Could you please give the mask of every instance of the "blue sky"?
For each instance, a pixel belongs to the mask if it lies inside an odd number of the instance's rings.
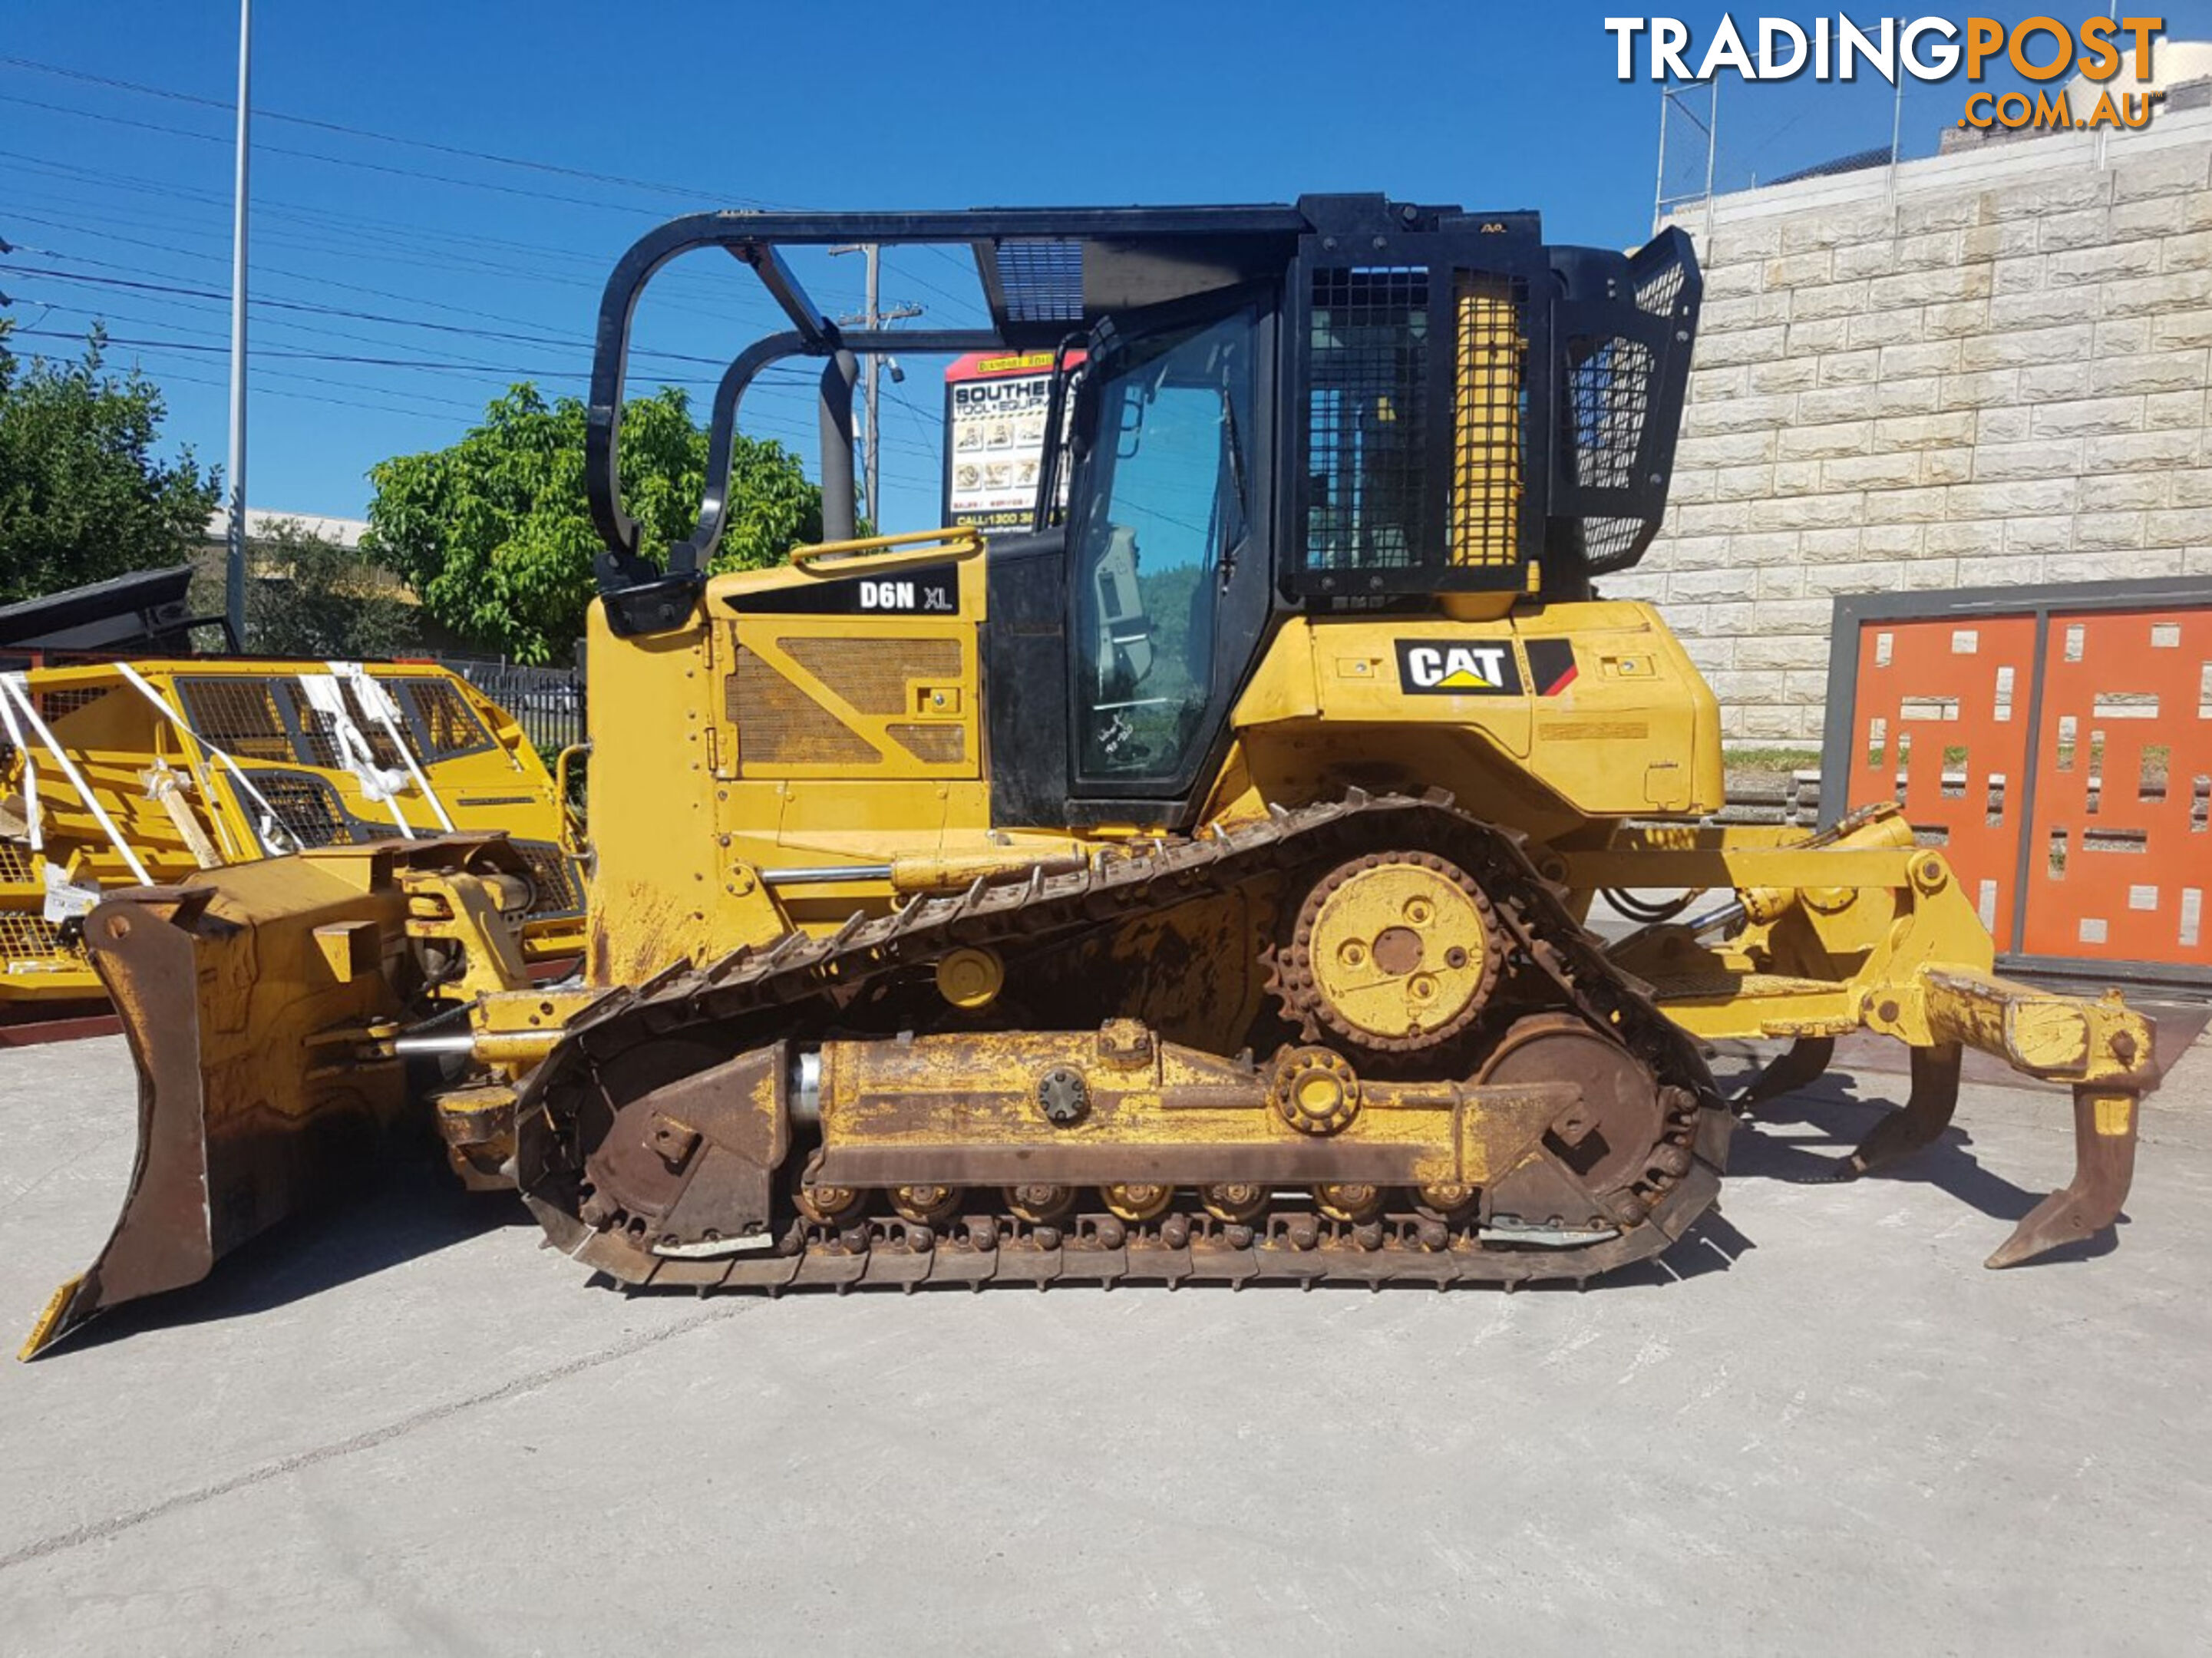
[[[365,508],[374,461],[451,441],[509,380],[580,393],[599,282],[627,242],[661,218],[700,207],[769,203],[833,208],[1287,199],[1306,191],[1382,190],[1399,197],[1542,210],[1552,240],[1631,245],[1650,228],[1659,91],[1615,82],[1607,6],[1424,3],[1060,6],[980,0],[925,7],[573,3],[314,5],[263,0],[255,22],[255,109],[419,140],[404,145],[270,118],[256,122],[250,493],[255,507],[351,517]],[[218,462],[224,456],[230,114],[234,80],[236,9],[223,0],[105,0],[15,9],[0,60],[0,237],[18,246],[0,272],[21,327],[80,332],[96,313],[169,398],[168,435]],[[1889,87],[1724,84],[1717,173],[1726,188],[1889,142]],[[678,267],[642,321],[641,346],[722,360],[773,325],[757,284],[727,262]],[[939,364],[914,361],[884,416],[884,518],[890,528],[936,522]],[[977,321],[971,268],[945,252],[902,250],[887,258],[884,299],[926,306],[927,325]],[[750,428],[811,452],[811,394],[795,373],[749,399]],[[1959,83],[1907,86],[1905,153],[1929,154],[1965,96]],[[859,306],[860,261],[811,259],[801,272],[827,308]],[[2166,6],[2172,36],[2212,35],[2212,0]],[[1702,43],[1722,8],[1675,7]],[[483,151],[635,183],[501,165]],[[710,381],[714,369],[667,356],[668,378]],[[68,353],[68,341],[26,334],[16,349]],[[78,78],[88,75],[185,95],[166,98]],[[2016,19],[2041,7],[1979,5],[1972,11]]]

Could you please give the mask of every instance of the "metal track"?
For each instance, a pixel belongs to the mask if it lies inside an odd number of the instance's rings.
[[[743,947],[703,969],[681,963],[639,986],[613,990],[583,1013],[523,1087],[518,1114],[520,1185],[553,1243],[577,1259],[626,1283],[738,1288],[964,1282],[1339,1280],[1433,1284],[1585,1278],[1663,1251],[1717,1196],[1730,1123],[1695,1042],[1658,1011],[1647,987],[1615,968],[1528,861],[1518,836],[1468,817],[1440,792],[1419,798],[1352,792],[1342,800],[1274,812],[1269,819],[1097,854],[1082,868],[916,899],[890,915],[854,918],[830,936],[791,933],[769,947]],[[1592,1242],[1553,1247],[1513,1242],[1403,1214],[1357,1227],[1293,1212],[1276,1212],[1237,1229],[1192,1210],[1126,1229],[1109,1216],[1081,1216],[1060,1227],[1035,1227],[1010,1215],[973,1217],[944,1231],[884,1218],[836,1228],[795,1225],[763,1253],[714,1260],[665,1259],[576,1218],[574,1181],[586,1149],[574,1143],[580,1110],[598,1103],[599,1069],[642,1043],[708,1032],[733,1052],[786,1035],[812,1011],[819,1024],[888,975],[927,964],[956,947],[990,945],[1017,952],[1139,919],[1261,875],[1334,861],[1384,847],[1432,849],[1450,857],[1480,883],[1521,955],[1556,985],[1561,1004],[1620,1041],[1657,1078],[1677,1169],[1656,1172],[1614,1211],[1621,1230]]]

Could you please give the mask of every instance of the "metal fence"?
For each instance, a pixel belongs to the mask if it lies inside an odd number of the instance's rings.
[[[562,748],[584,741],[586,701],[583,675],[571,669],[532,667],[507,663],[446,658],[439,659],[513,714],[549,767]]]

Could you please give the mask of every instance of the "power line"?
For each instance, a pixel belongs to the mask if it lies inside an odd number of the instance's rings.
[[[319,397],[259,384],[264,377],[276,376],[308,384],[333,386],[343,390],[380,392],[386,388],[370,388],[286,371],[264,368],[257,372],[257,392],[372,412],[394,413],[448,422],[471,414],[480,419],[483,410],[477,405],[403,391],[386,393],[437,402],[462,411],[459,416],[339,398]],[[756,416],[744,422],[752,435],[767,437],[799,451],[814,434],[805,423]],[[153,343],[112,337],[107,343],[158,352],[204,349],[179,342]],[[197,378],[172,368],[161,369],[158,380],[223,390],[223,382]],[[68,331],[18,330],[15,334],[79,341],[85,337]],[[915,475],[895,471],[889,474],[892,481],[919,488],[935,487],[930,482]]]
[[[318,405],[344,408],[451,423],[457,418],[451,415],[290,391],[280,387],[258,386],[258,393],[311,403]],[[161,377],[163,384],[178,383],[217,390],[227,390],[225,382],[196,378],[166,370]]]
[[[360,137],[630,189],[724,200],[752,200],[760,206],[775,205],[752,198],[733,198],[678,185],[572,168],[313,119],[258,110],[263,117]],[[367,369],[508,375],[559,380],[581,379],[581,371],[546,367],[505,368],[489,363],[421,357],[282,349],[262,354],[283,361],[327,363]],[[360,321],[379,327],[419,328],[458,337],[523,344],[563,345],[565,341],[544,334],[443,324],[416,317],[397,317],[362,308],[256,296],[253,307],[288,311],[304,318],[329,317]],[[17,155],[37,173],[56,175],[77,187],[128,191],[218,208],[223,202],[210,191],[32,156]],[[399,167],[278,145],[257,145],[272,153],[402,176],[614,211],[633,211],[611,203],[494,184],[414,168]],[[293,219],[307,231],[347,239],[344,223],[366,224],[376,228],[381,254],[398,258],[389,245],[393,237],[431,237],[408,226],[265,197],[271,215]],[[191,301],[219,302],[228,297],[224,290],[112,277],[102,279],[78,270],[57,270],[45,267],[10,267],[59,281],[130,288],[153,302],[189,311],[202,308]],[[268,274],[335,288],[527,329],[544,326],[523,319],[272,266]],[[230,112],[234,103],[2,56],[0,64],[130,92]],[[94,121],[221,143],[229,141],[211,133],[0,93],[0,100]],[[597,291],[599,281],[477,260],[447,252],[415,262]],[[25,219],[118,243],[202,260],[221,257],[207,252],[17,211]],[[540,258],[576,264],[592,263],[586,255],[509,240],[458,234],[437,236],[432,246],[446,251],[458,241],[531,253]],[[147,336],[114,337],[111,343],[134,350],[211,354],[215,349],[192,341]],[[307,321],[291,322],[279,317],[270,325],[302,334],[377,343],[374,337]],[[663,299],[668,309],[730,321],[729,312],[747,302],[766,303],[764,295],[717,293],[724,309],[711,314]],[[690,353],[639,347],[636,356],[720,368],[720,359]],[[763,395],[804,396],[811,393],[812,375],[804,373],[794,382],[775,383],[766,374],[755,389]],[[356,239],[334,248],[317,242],[312,234],[284,237],[307,252],[356,257],[364,251]],[[264,374],[361,392],[384,390],[349,381],[326,380],[270,367]],[[73,265],[91,265],[126,271],[143,271],[143,264],[121,264],[83,256],[37,250]],[[330,398],[332,404],[433,417],[422,411]],[[975,301],[917,276],[915,283],[961,305],[972,307]],[[395,388],[388,394],[435,402],[465,410],[470,404]],[[942,248],[925,246],[922,251],[967,270],[962,258]],[[934,465],[939,456],[929,448],[900,443],[896,446]],[[79,337],[57,330],[18,331],[41,338],[68,339]],[[186,218],[179,229],[186,235],[210,234]],[[689,377],[678,383],[693,386],[712,386],[715,380]],[[892,481],[921,485],[925,480],[894,472]],[[771,422],[757,416],[745,423],[768,429]],[[670,272],[677,282],[695,279],[688,273]],[[82,307],[63,307],[63,310],[85,315],[95,314]],[[179,384],[208,384],[176,374]],[[269,388],[271,394],[302,398],[306,395]],[[811,440],[811,433],[801,427],[796,435]]]
[[[282,218],[298,221],[305,230],[353,239],[344,251],[360,252],[358,233],[365,230],[380,237],[434,238],[440,246],[453,242],[476,242],[501,252],[514,252],[598,267],[599,260],[571,249],[449,230],[429,231],[422,226],[364,215],[336,210],[269,192],[257,192],[256,204]],[[218,191],[112,169],[91,167],[14,151],[0,151],[10,160],[78,188],[93,188],[158,197],[173,203],[221,210],[227,201]],[[175,217],[134,207],[134,216]],[[89,205],[67,197],[71,207]],[[205,219],[194,218],[185,222],[204,225]]]
[[[277,240],[307,251],[357,258],[362,250],[359,237],[348,226],[363,227],[385,244],[396,237],[441,247],[453,240],[480,241],[492,247],[598,268],[601,262],[574,252],[530,243],[422,230],[387,221],[289,203],[281,197],[261,196],[256,204],[274,217],[300,221],[305,229],[343,238],[337,247],[287,233]],[[0,156],[58,174],[64,182],[226,208],[228,199],[209,192],[126,173],[82,167],[0,149]],[[710,298],[722,308],[710,312],[665,296],[659,302],[677,312],[719,322],[730,320],[730,313],[772,305],[765,293],[714,282],[700,272],[666,272],[660,279],[662,287]],[[433,252],[397,256],[386,246],[381,254],[409,263],[463,270],[499,277],[598,294],[604,285],[600,279]],[[383,290],[337,283],[358,291],[475,314],[487,314]],[[178,233],[216,239],[212,229],[177,227]],[[187,257],[210,260],[218,256],[194,251],[169,248]],[[88,231],[114,240],[130,240],[103,231]]]
[[[257,110],[263,118],[537,172],[686,198],[791,211],[789,205],[717,191],[572,167],[276,112]],[[272,153],[434,180],[465,187],[490,189],[611,211],[635,211],[618,204],[534,191],[415,169],[390,167],[354,159],[265,144],[258,146]],[[234,108],[230,101],[97,75],[13,56],[0,55],[1,64],[139,94],[226,112]],[[1,94],[9,101],[89,119],[107,121],[217,143],[227,142],[222,136]],[[976,309],[976,295],[956,293],[918,276],[911,281],[948,301]],[[966,275],[974,274],[967,258],[934,244],[920,244],[918,251],[945,260]]]
[[[258,359],[451,374],[477,374],[508,381],[582,380],[588,371],[571,367],[502,365],[459,360],[445,361],[264,347],[255,353]],[[228,345],[142,336],[109,335],[109,343],[137,349],[209,355],[228,354]],[[804,370],[769,368],[756,381],[756,389],[769,393],[805,396],[812,391],[815,376]],[[74,331],[32,328],[14,330],[17,337],[75,340],[85,337]],[[695,389],[717,386],[720,378],[663,377],[663,383]],[[934,461],[933,452],[886,438],[884,446]],[[81,307],[54,307],[77,314],[98,317],[102,313]],[[70,280],[64,274],[35,270],[28,267],[8,268]],[[143,288],[159,285],[125,282],[123,287]],[[776,374],[785,376],[780,382],[760,383]],[[155,325],[176,329],[183,326],[173,322]],[[212,332],[183,327],[184,332]],[[145,319],[118,319],[144,323]]]
[[[644,211],[635,207],[483,180],[470,179],[418,168],[400,167],[356,158],[335,156],[277,144],[257,143],[253,148],[262,152],[386,174],[611,212],[634,214]],[[9,94],[0,94],[0,101],[106,124],[227,145],[230,138],[185,127],[85,110]]]
[[[576,342],[555,337],[474,328],[303,301],[263,297],[251,301],[254,307],[315,313],[507,343],[568,347]],[[48,276],[60,280],[215,300],[228,300],[228,292],[114,276],[93,276],[41,267],[10,265],[5,268],[15,274]],[[637,348],[633,354],[720,368],[725,366],[720,359],[697,355]],[[106,263],[27,246],[25,250],[81,263],[99,264]]]
[[[527,320],[484,310],[325,277],[313,273],[264,264],[258,267],[265,273],[333,288],[525,327],[532,325]],[[227,262],[221,256],[104,231],[78,231],[126,245],[137,246],[203,261]],[[137,269],[81,256],[71,256],[75,262],[123,270]],[[598,285],[579,282],[574,286],[594,287]],[[0,150],[0,158],[9,157],[9,152]],[[563,281],[567,279],[546,278],[550,281]]]
[[[374,357],[355,354],[336,354],[263,347],[253,355],[259,357],[417,369],[433,372],[491,373],[527,378],[566,376],[570,370],[541,367],[501,369],[490,365],[412,358]],[[117,345],[229,355],[229,345],[110,336],[110,343]],[[25,329],[12,331],[25,337],[81,338],[64,331]]]
[[[574,344],[574,340],[539,334],[521,334],[477,328],[463,328],[417,318],[398,317],[353,308],[268,297],[254,300],[255,307],[271,307],[478,338],[566,348]],[[228,295],[222,290],[28,266],[9,266],[8,270],[76,283],[134,288],[146,293],[182,295],[202,300],[223,301]],[[721,358],[640,346],[632,355],[718,368],[724,367]],[[110,270],[135,270],[140,267],[19,244],[20,250]],[[93,232],[110,240],[200,258],[216,258],[158,243]],[[385,291],[325,280],[321,285],[383,295]],[[308,282],[319,280],[304,273],[264,266],[267,272]],[[447,307],[460,314],[489,316],[497,320],[521,321],[464,307]],[[331,329],[331,335],[374,343],[374,338]],[[29,222],[49,222],[29,215],[18,215]],[[408,295],[387,295],[407,301]]]
[[[350,137],[615,186],[699,200],[732,202],[770,208],[785,205],[687,185],[574,167],[274,111],[258,111],[264,118]],[[271,153],[471,188],[486,189],[610,211],[637,211],[612,203],[520,188],[413,168],[399,167],[278,145],[261,145]],[[0,55],[0,64],[113,90],[228,112],[235,105],[228,100],[97,74],[12,55]],[[0,99],[59,113],[220,143],[227,141],[222,136],[9,94],[0,94]],[[597,288],[597,282],[558,277],[541,270],[518,272],[508,267],[486,267],[447,255],[430,260],[453,268],[479,269],[513,280],[515,276],[556,284]],[[918,275],[911,277],[915,284],[964,309],[977,309],[975,294],[958,294]],[[503,243],[501,238],[447,238],[441,244],[447,246],[453,240],[471,240],[571,260],[580,257],[568,251],[532,247],[527,244]],[[964,275],[973,273],[969,259],[938,245],[922,244],[918,251],[946,261]],[[359,218],[301,205],[288,205],[285,210],[307,221],[307,216],[333,221]],[[156,185],[149,186],[165,194],[180,194],[176,186]],[[60,170],[86,174],[94,170],[63,166]],[[407,230],[384,222],[386,229]],[[681,281],[679,272],[668,276]],[[691,309],[673,304],[672,309]]]
[[[972,313],[984,310],[978,295],[973,292],[964,295],[954,293],[908,270],[900,279],[910,282],[960,307],[966,312]],[[909,245],[938,253],[951,260],[961,268],[973,273],[972,266],[964,264],[947,250],[930,244]]]
[[[578,179],[696,199],[720,200],[760,208],[775,205],[757,198],[725,195],[719,191],[580,168],[449,144],[264,109],[254,111],[258,118]],[[227,112],[235,107],[231,101],[94,74],[18,57],[0,55],[0,64],[114,89]]]
[[[46,311],[84,317],[97,324],[122,323],[167,329],[205,338],[227,339],[222,330],[194,327],[172,318],[155,319],[35,299],[32,302],[43,304]],[[472,412],[480,409],[480,404],[400,388],[301,375],[291,371],[263,367],[257,370],[257,375],[271,375],[386,395],[404,397]],[[279,319],[264,325],[271,327],[300,327]],[[487,373],[499,373],[492,365],[484,365]],[[89,337],[73,334],[70,337]]]
[[[584,378],[580,373],[558,369],[519,367],[484,369],[474,365],[406,359],[374,358],[358,355],[263,349],[256,357],[273,357],[283,361],[449,373],[486,373],[510,382]],[[106,343],[135,350],[184,354],[194,359],[228,353],[228,346],[177,340],[110,334]],[[758,429],[775,431],[795,439],[810,439],[814,434],[803,422],[761,414],[757,410],[744,422]],[[32,328],[14,330],[11,337],[82,340],[87,337],[73,331]],[[921,459],[934,460],[936,456],[923,449],[888,440],[884,446]],[[359,388],[387,391],[391,388]],[[398,395],[413,395],[403,390]]]

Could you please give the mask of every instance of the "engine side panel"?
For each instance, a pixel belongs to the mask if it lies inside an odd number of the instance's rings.
[[[1449,789],[1480,814],[1548,839],[1605,819],[1711,812],[1723,804],[1717,708],[1709,687],[1655,611],[1638,603],[1595,601],[1539,606],[1484,622],[1429,616],[1298,618],[1282,628],[1233,715],[1241,748],[1217,784],[1206,816],[1232,820],[1345,786]]]

